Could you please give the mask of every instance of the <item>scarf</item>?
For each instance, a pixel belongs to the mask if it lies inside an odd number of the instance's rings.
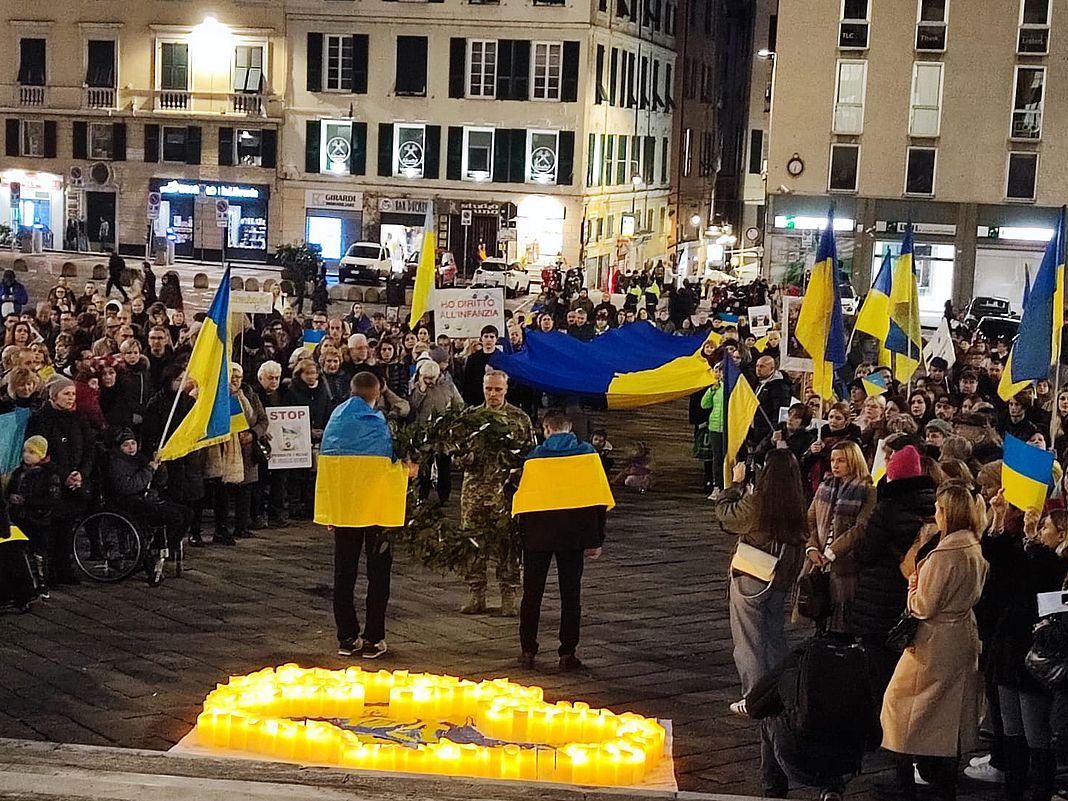
[[[813,500],[818,536],[821,548],[833,540],[835,536],[846,532],[855,524],[864,503],[872,489],[870,482],[860,480],[828,478],[819,485]]]

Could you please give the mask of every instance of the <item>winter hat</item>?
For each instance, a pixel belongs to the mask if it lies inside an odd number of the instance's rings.
[[[121,428],[119,431],[115,439],[115,443],[120,446],[124,443],[131,440],[136,442],[137,438],[133,430],[129,428]]]
[[[938,369],[944,370],[948,369],[948,361],[941,357],[935,357],[931,359],[929,366]]]
[[[941,419],[933,419],[927,423],[925,427],[926,430],[935,430],[947,437],[953,435],[953,426],[948,422]]]
[[[75,387],[75,382],[65,376],[58,375],[50,380],[47,385],[48,395],[50,400],[54,400],[61,391],[69,387]]]
[[[886,479],[891,482],[900,479],[913,478],[922,475],[920,455],[914,446],[909,445],[893,454],[887,466]]]
[[[444,364],[449,362],[449,356],[445,349],[439,346],[435,346],[429,350],[429,357],[435,362],[439,364]]]
[[[43,459],[47,456],[48,448],[48,442],[43,436],[35,435],[29,438],[25,441],[24,448],[34,454]]]

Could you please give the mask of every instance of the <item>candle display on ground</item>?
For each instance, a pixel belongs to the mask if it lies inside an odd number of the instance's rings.
[[[545,702],[542,687],[519,685],[504,678],[477,682],[450,676],[399,671],[364,672],[360,667],[332,670],[288,664],[229,679],[207,695],[196,725],[198,740],[205,746],[309,763],[362,769],[607,786],[639,785],[664,753],[666,730],[656,721],[633,713],[591,708],[583,702]]]

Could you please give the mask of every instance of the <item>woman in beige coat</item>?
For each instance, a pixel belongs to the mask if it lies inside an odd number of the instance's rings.
[[[989,568],[981,553],[978,533],[985,527],[982,506],[963,483],[948,482],[939,488],[934,519],[942,534],[936,546],[918,561],[916,570],[909,578],[908,609],[919,622],[914,640],[900,658],[884,698],[881,719],[884,734],[883,747],[895,753],[896,797],[915,798],[912,758],[916,757],[922,774],[934,784],[940,799],[955,799],[959,755],[973,747],[978,725],[978,657],[980,648],[973,608],[980,596]]]

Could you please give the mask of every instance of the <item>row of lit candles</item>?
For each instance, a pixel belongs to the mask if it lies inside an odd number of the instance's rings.
[[[232,678],[209,695],[196,725],[201,744],[257,753],[283,759],[363,769],[603,785],[637,785],[657,763],[664,747],[665,730],[655,721],[630,713],[616,714],[580,703],[547,704],[540,687],[525,687],[502,678],[478,683],[453,677],[404,671],[365,673],[358,667],[335,671],[286,665]],[[500,746],[461,745],[447,740],[410,747],[386,743],[364,743],[356,734],[315,718],[357,718],[366,714],[368,704],[388,704],[388,718],[399,721],[473,721],[485,738],[510,742]]]

